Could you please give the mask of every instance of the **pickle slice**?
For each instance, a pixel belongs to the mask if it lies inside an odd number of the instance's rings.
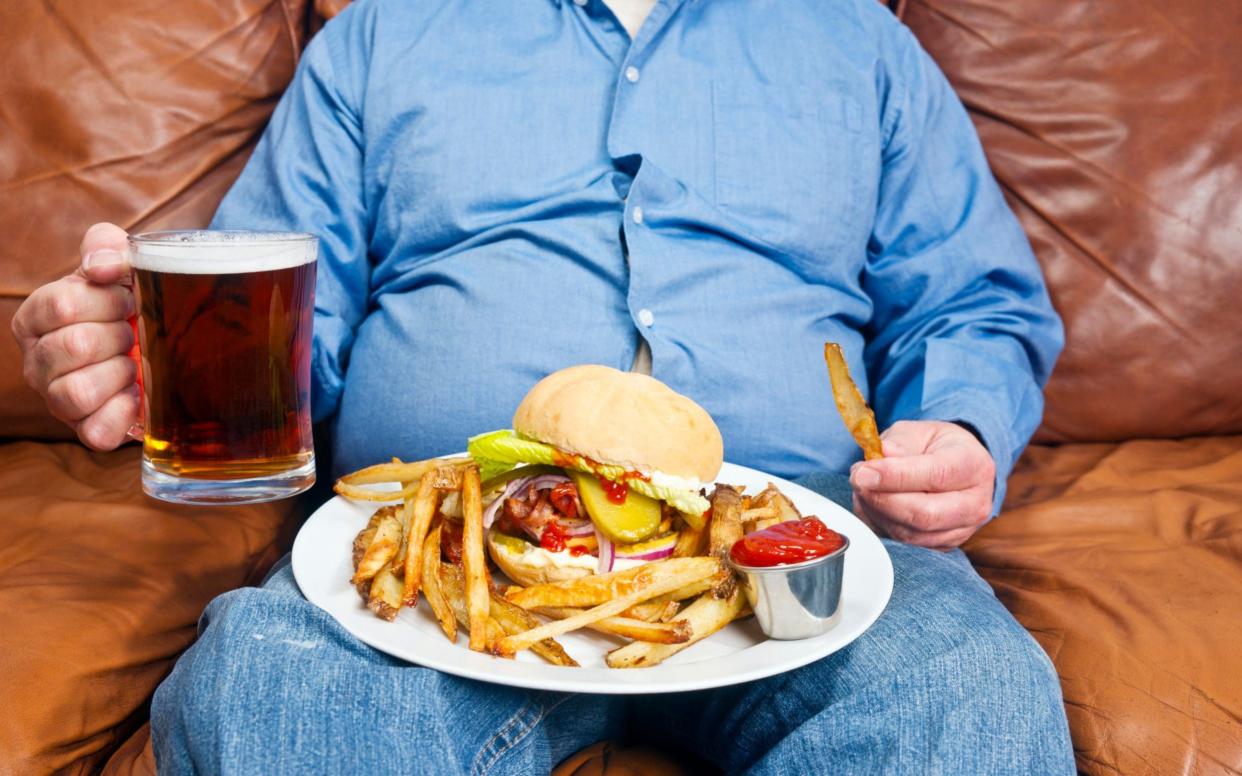
[[[574,471],[567,471],[577,488],[582,503],[597,528],[614,543],[630,544],[642,541],[652,536],[659,527],[661,516],[660,502],[629,489],[625,501],[619,504],[610,500],[596,476]]]

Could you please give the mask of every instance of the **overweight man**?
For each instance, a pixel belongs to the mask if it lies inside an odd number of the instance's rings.
[[[1040,419],[1043,386],[1062,344],[1062,332],[1029,246],[990,174],[971,123],[946,81],[909,32],[873,0],[358,0],[316,34],[251,161],[217,212],[213,227],[308,231],[321,237],[312,370],[314,417],[329,424],[334,467],[347,471],[397,455],[414,459],[461,449],[469,434],[505,426],[520,397],[541,375],[578,362],[644,369],[703,405],[721,426],[728,460],[803,481],[848,504],[884,537],[896,571],[893,597],[877,623],[849,647],[808,666],[761,681],[697,693],[628,698],[524,690],[476,682],[396,661],[361,644],[300,595],[286,562],[263,585],[220,596],[203,614],[200,636],[156,694],[151,713],[156,760],[164,773],[540,773],[591,742],[612,737],[683,750],[732,773],[1067,774],[1074,766],[1057,677],[1044,653],[997,601],[957,547],[999,511],[1006,476]],[[124,232],[101,224],[85,233],[80,270],[35,292],[13,319],[30,383],[91,448],[120,446],[138,417]],[[863,463],[835,413],[820,355],[824,341],[842,342],[883,427],[886,459]]]

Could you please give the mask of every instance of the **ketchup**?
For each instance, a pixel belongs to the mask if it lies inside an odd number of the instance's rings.
[[[730,554],[732,560],[741,565],[755,567],[769,567],[797,563],[830,554],[845,545],[845,539],[840,534],[828,528],[817,518],[810,517],[800,520],[783,522],[750,534],[733,544]]]
[[[579,544],[568,544],[568,536],[558,524],[550,523],[545,525],[540,535],[539,546],[550,552],[556,552],[568,550],[571,556],[580,556],[590,552],[587,548]]]
[[[566,547],[566,534],[554,523],[550,523],[545,525],[540,535],[540,547],[551,552],[556,552],[563,551]]]
[[[615,504],[624,504],[628,495],[628,484],[622,480],[620,482],[609,480],[601,476],[598,480],[608,500]]]

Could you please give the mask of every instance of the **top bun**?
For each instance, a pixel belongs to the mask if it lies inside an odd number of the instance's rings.
[[[513,415],[514,430],[567,452],[582,455],[604,464],[616,464],[629,470],[652,471],[705,483],[715,480],[724,459],[721,433],[708,413],[699,405],[650,376],[597,365],[581,365],[560,370],[545,377],[530,390]]]

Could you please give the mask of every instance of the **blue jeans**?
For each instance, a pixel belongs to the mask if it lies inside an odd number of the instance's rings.
[[[623,739],[689,751],[734,774],[1073,774],[1074,764],[1058,680],[1047,656],[1002,606],[960,551],[946,554],[888,542],[896,574],[892,600],[875,625],[853,644],[814,664],[764,680],[710,691],[641,697],[582,695],[524,690],[472,681],[397,661],[360,643],[300,594],[285,560],[262,587],[237,590],[214,599],[202,617],[199,638],[156,693],[151,712],[154,746],[161,773],[302,774],[545,774],[571,753],[604,738]],[[848,504],[848,481],[836,475],[806,478],[804,484]]]

